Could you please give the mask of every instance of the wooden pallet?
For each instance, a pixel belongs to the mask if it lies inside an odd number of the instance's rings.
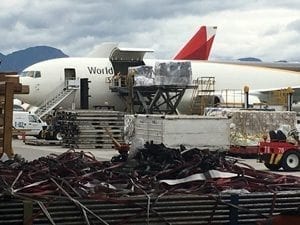
[[[64,136],[63,145],[67,147],[72,146],[76,146],[80,148],[92,148],[109,149],[113,149],[114,145],[105,128],[108,128],[115,139],[121,143],[123,142],[124,116],[124,112],[114,111],[108,111],[86,110],[79,110],[68,112],[73,114],[72,120],[66,121],[60,121],[63,123],[72,123],[77,130],[78,130],[78,134],[72,134],[68,133]]]
[[[115,146],[114,145],[104,144],[78,144],[74,145],[74,148],[83,149],[94,149],[109,150],[115,149]]]
[[[57,146],[62,144],[62,142],[57,140],[53,140],[37,139],[25,139],[24,143],[30,145],[42,146],[57,145]]]

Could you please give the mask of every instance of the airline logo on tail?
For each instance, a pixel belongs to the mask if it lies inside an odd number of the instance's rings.
[[[208,60],[208,59],[210,52],[214,39],[216,33],[217,27],[213,27],[201,26],[197,33],[193,36],[190,40],[177,54],[174,58],[176,60]]]

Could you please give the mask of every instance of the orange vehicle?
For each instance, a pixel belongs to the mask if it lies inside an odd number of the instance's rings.
[[[300,150],[298,132],[294,131],[292,135],[296,141],[295,143],[289,142],[284,134],[280,131],[274,132],[276,131],[270,131],[269,136],[270,134],[270,140],[267,140],[267,136],[262,142],[260,142],[258,155],[261,162],[263,162],[268,169],[275,171],[281,168],[285,171],[289,171],[300,170]]]

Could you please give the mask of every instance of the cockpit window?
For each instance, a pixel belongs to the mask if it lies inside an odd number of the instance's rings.
[[[35,71],[35,76],[36,78],[41,77],[41,72],[39,71]]]
[[[24,71],[22,72],[21,72],[20,76],[23,77],[28,77],[37,78],[41,77],[41,72],[39,71]]]

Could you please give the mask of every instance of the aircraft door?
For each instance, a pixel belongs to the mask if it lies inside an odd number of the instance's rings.
[[[76,72],[74,68],[66,68],[64,69],[65,81],[65,86],[68,86],[70,80],[76,80]]]

